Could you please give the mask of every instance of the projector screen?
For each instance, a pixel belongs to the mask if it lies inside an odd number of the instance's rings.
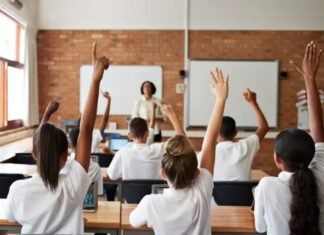
[[[192,60],[189,64],[189,76],[186,82],[185,111],[185,123],[186,127],[206,127],[209,120],[215,99],[210,87],[211,82],[210,77],[210,71],[215,70],[216,67],[221,68],[224,74],[229,76],[229,95],[226,104],[224,115],[233,117],[236,121],[237,128],[245,129],[253,128],[257,126],[255,114],[251,106],[245,100],[243,94],[244,90],[248,88],[257,93],[257,101],[264,113],[270,127],[277,127],[278,123],[278,100],[279,90],[278,86],[279,68],[279,61],[218,61]]]

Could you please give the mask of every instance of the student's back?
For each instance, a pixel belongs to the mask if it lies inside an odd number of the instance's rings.
[[[157,194],[146,196],[142,199],[140,206],[137,209],[137,213],[144,213],[147,218],[146,222],[149,226],[154,228],[155,234],[161,235],[178,234],[176,235],[199,234],[211,234],[211,228],[209,219],[210,217],[210,198],[212,194],[213,183],[212,182],[212,176],[206,169],[201,169],[200,174],[195,180],[194,184],[191,187],[182,189],[173,189],[175,188],[164,189],[164,194]],[[133,219],[133,226],[137,225],[138,222],[140,224],[144,221],[136,221],[136,214],[133,214],[131,220]]]
[[[259,139],[257,135],[252,135],[247,138],[239,140],[238,142],[226,141],[221,142],[217,144],[216,149],[216,155],[214,173],[214,181],[251,181],[251,166],[254,158],[259,149]]]
[[[162,157],[165,151],[164,144],[160,143],[153,144],[149,145],[147,144],[143,144],[129,143],[116,153],[112,162],[107,171],[109,177],[114,180],[120,178],[127,180],[128,179],[161,179],[161,163]]]
[[[49,190],[45,186],[39,174],[35,174],[29,179],[16,181],[10,188],[11,193],[8,196],[7,200],[9,200],[11,205],[10,210],[7,214],[9,220],[16,221],[23,225],[21,233],[34,234],[79,234],[83,233],[83,225],[82,206],[83,198],[87,190],[90,183],[90,179],[80,164],[73,160],[69,166],[70,168],[68,174],[60,174],[58,186],[54,192]]]

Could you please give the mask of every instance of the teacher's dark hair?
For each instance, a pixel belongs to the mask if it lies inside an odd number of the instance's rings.
[[[290,206],[291,216],[289,223],[290,235],[303,235],[308,234],[317,235],[321,234],[319,226],[319,217],[320,211],[318,205],[318,195],[317,193],[318,189],[315,177],[313,173],[308,167],[314,156],[315,152],[315,143],[309,134],[305,131],[293,128],[290,128],[280,133],[275,140],[275,151],[277,156],[281,158],[288,168],[289,171],[294,173],[290,179],[289,186],[292,197]]]
[[[141,93],[143,96],[144,92],[144,85],[147,83],[151,85],[152,94],[153,96],[156,92],[156,88],[154,84],[155,83],[153,83],[150,81],[144,81],[141,86],[140,91],[141,89]]]
[[[33,150],[35,157],[37,161],[37,165],[40,176],[46,187],[53,191],[57,188],[59,179],[60,163],[60,156],[68,150],[68,143],[67,138],[64,132],[58,128],[53,125],[48,123],[43,123],[33,137]]]

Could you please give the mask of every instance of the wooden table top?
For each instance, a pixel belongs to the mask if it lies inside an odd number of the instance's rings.
[[[212,232],[256,232],[254,224],[254,217],[250,210],[250,207],[228,206],[212,206],[211,213],[211,226]],[[145,226],[139,227],[141,228],[136,229],[131,226],[129,222],[129,217],[130,213],[138,204],[122,204],[122,215],[121,228],[125,230],[153,230]]]
[[[100,228],[114,228],[119,229],[120,227],[120,202],[104,201],[99,201],[98,203],[98,207],[97,211],[93,213],[91,212],[84,212],[83,215],[85,219],[85,228],[88,229],[95,228],[93,229]],[[5,219],[3,219],[4,217],[5,216],[0,213],[0,226],[10,226],[15,227],[20,226],[18,223],[14,222],[10,222]],[[0,199],[0,210],[1,212],[1,207],[3,207],[6,199]]]
[[[17,152],[31,152],[32,150],[32,137],[28,137],[11,143],[6,145],[0,146],[0,162],[4,161],[13,157],[14,157]]]

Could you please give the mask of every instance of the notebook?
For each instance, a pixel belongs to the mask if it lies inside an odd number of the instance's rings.
[[[98,206],[97,197],[97,189],[98,187],[97,182],[92,182],[90,185],[86,194],[83,201],[83,211],[86,212],[94,212],[96,211]]]
[[[127,138],[110,138],[109,141],[109,148],[115,151],[117,151],[121,149],[123,147],[129,143],[127,142],[129,142]]]

